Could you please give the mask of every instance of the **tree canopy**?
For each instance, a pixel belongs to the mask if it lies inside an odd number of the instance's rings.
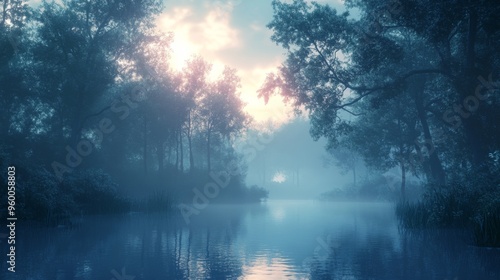
[[[63,192],[66,196],[79,200],[74,192],[81,191],[67,185],[80,185],[89,175],[89,189],[104,176],[121,188],[121,193],[154,195],[154,190],[166,191],[180,200],[191,199],[193,185],[207,183],[211,169],[224,170],[232,159],[239,163],[239,157],[233,149],[233,139],[248,127],[250,119],[240,98],[240,79],[236,70],[228,67],[218,75],[211,72],[211,64],[202,57],[192,57],[181,71],[175,71],[170,64],[172,53],[171,46],[173,34],[159,31],[155,21],[162,9],[162,0],[113,0],[109,1],[87,0],[43,1],[38,7],[29,7],[25,0],[2,1],[0,8],[0,107],[2,111],[0,118],[0,165],[15,164],[20,168],[33,169],[27,181],[42,176],[49,192]],[[236,193],[233,198],[243,200],[246,190],[255,199],[243,182],[244,174],[237,174],[233,187]],[[23,195],[29,195],[28,185],[18,191]]]
[[[346,1],[346,6],[357,10],[360,15],[350,16],[348,12],[340,14],[330,6],[298,0],[291,2],[273,1],[274,17],[268,26],[273,32],[271,39],[287,51],[286,60],[275,73],[269,74],[259,93],[267,101],[273,94],[279,94],[297,109],[305,108],[311,120],[311,133],[314,138],[325,137],[333,148],[346,141],[363,155],[364,159],[386,169],[398,163],[404,172],[410,170],[426,174],[429,181],[444,185],[445,179],[465,166],[487,169],[488,155],[500,150],[498,118],[498,81],[499,60],[500,28],[495,18],[500,8],[494,1],[434,1],[416,0],[400,2],[396,0]]]

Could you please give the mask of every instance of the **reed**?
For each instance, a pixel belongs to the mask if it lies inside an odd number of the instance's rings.
[[[476,219],[473,227],[473,239],[474,243],[478,246],[485,247],[500,247],[500,213],[492,213],[488,214],[485,214]]]

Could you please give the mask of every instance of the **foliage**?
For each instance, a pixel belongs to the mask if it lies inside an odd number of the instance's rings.
[[[408,229],[423,228],[427,227],[430,219],[430,212],[425,202],[420,201],[415,203],[411,203],[407,201],[401,201],[396,205],[396,209],[395,211],[398,219],[400,223],[403,227]]]
[[[405,228],[450,227],[464,227],[473,229],[473,240],[476,245],[483,246],[500,246],[498,237],[500,222],[499,224],[498,213],[500,213],[500,181],[496,178],[492,177],[488,174],[470,173],[463,176],[474,176],[474,179],[470,181],[459,180],[450,182],[449,185],[438,187],[440,188],[429,186],[422,200],[416,203],[412,203],[401,201],[396,207],[396,213],[401,225]]]
[[[476,245],[484,247],[500,247],[500,217],[498,213],[493,213],[487,214],[477,219],[474,225],[473,230],[473,241]]]
[[[210,203],[256,203],[260,202],[268,197],[268,191],[255,185],[247,186],[244,181],[245,177],[242,173],[238,175],[231,176],[228,182],[223,187],[218,184],[218,194],[214,198],[210,198]],[[204,187],[208,184],[215,184],[213,177],[201,170],[197,170],[177,178],[177,180],[170,180],[168,183],[168,188],[171,192],[176,202],[192,203],[195,194],[192,190],[196,189],[203,193],[204,193]]]
[[[79,210],[84,214],[101,214],[127,211],[129,206],[127,200],[120,196],[117,192],[117,186],[108,174],[105,173],[101,170],[88,169],[77,173],[67,180],[63,181],[62,189],[67,189],[72,196],[75,203],[79,206]]]
[[[248,194],[246,195],[248,203],[249,202],[259,202],[262,200],[266,200],[268,196],[269,192],[263,188],[256,185],[252,185],[247,191]]]
[[[240,93],[240,79],[236,70],[228,67],[214,79],[211,65],[201,57],[193,57],[179,73],[170,66],[172,35],[156,28],[156,16],[162,11],[162,0],[120,0],[106,1],[90,0],[44,1],[33,9],[23,1],[6,1],[1,5],[0,24],[0,107],[3,113],[0,117],[0,164],[15,164],[20,170],[20,191],[24,218],[57,223],[78,215],[110,213],[129,209],[130,200],[149,211],[168,210],[180,185],[186,195],[194,185],[207,182],[209,170],[222,168],[226,162],[238,157],[232,147],[232,140],[249,125],[249,117],[244,113]],[[234,186],[241,189],[235,195],[254,197],[257,192],[251,191],[238,179]],[[127,199],[121,196],[139,193],[146,189],[150,197],[144,200]]]
[[[465,163],[478,166],[486,160],[489,153],[498,150],[497,136],[500,132],[496,123],[499,100],[491,93],[499,91],[490,77],[488,91],[484,80],[499,70],[498,50],[500,27],[492,22],[499,8],[490,1],[481,1],[474,5],[456,2],[457,9],[450,10],[449,2],[420,0],[402,2],[385,0],[347,1],[347,7],[358,9],[359,17],[350,17],[348,13],[339,14],[331,6],[299,0],[288,2],[274,0],[274,18],[268,26],[273,32],[271,39],[287,51],[287,59],[277,71],[269,74],[259,93],[266,101],[274,94],[279,94],[297,109],[304,108],[308,111],[311,122],[311,133],[314,138],[325,137],[331,148],[342,147],[342,142],[347,142],[351,148],[362,155],[365,162],[383,171],[399,164],[404,176],[409,171],[416,175],[424,174],[428,181],[440,185]],[[477,83],[483,77],[483,86]]]
[[[16,200],[17,206],[16,211],[22,220],[34,220],[49,225],[70,225],[75,222],[75,218],[85,215],[94,214],[104,214],[128,211],[129,207],[129,202],[122,197],[116,192],[115,185],[108,175],[99,170],[90,170],[79,172],[74,174],[67,180],[61,182],[50,172],[45,169],[38,169],[32,165],[16,165],[17,180],[16,189]]]

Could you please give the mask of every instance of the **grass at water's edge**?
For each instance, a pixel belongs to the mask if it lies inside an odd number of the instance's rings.
[[[441,211],[433,211],[436,207],[430,202],[419,201],[411,203],[406,201],[401,201],[397,203],[395,208],[396,216],[402,228],[410,230],[414,229],[447,228],[451,227],[467,229],[471,234],[473,244],[480,247],[495,247],[500,248],[500,213],[487,213],[477,212],[472,215],[463,215],[464,212],[469,212],[465,209],[461,210],[456,209],[450,213],[446,213],[446,208],[443,204],[439,207]]]
[[[500,248],[500,213],[494,213],[492,214],[487,214],[479,218],[473,225],[473,239],[474,243],[478,246],[485,247],[495,247]]]
[[[396,204],[395,213],[396,211],[396,216],[400,224],[403,228],[410,229],[415,229],[426,228],[429,226],[429,222],[430,218],[429,211],[427,211],[425,203],[420,201],[414,203],[410,203],[406,201],[401,201]]]

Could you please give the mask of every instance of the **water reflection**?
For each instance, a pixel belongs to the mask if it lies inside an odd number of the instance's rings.
[[[255,258],[249,261],[248,266],[246,263],[243,267],[243,275],[240,279],[252,280],[273,279],[309,279],[308,274],[304,272],[297,271],[297,269],[294,265],[292,260],[282,256],[271,256],[267,254],[262,255],[258,254]]]
[[[3,279],[133,279],[240,279],[500,279],[500,251],[478,248],[468,245],[467,235],[454,231],[424,231],[402,232],[398,230],[391,205],[376,203],[367,204],[353,203],[324,203],[296,201],[292,202],[270,202],[266,205],[242,206],[223,205],[210,207],[194,218],[188,227],[179,215],[155,215],[133,214],[122,216],[93,217],[74,229],[54,228],[50,229],[24,225],[18,229],[16,274],[4,273],[7,268],[6,262],[1,264]],[[3,242],[2,251],[7,250]]]

